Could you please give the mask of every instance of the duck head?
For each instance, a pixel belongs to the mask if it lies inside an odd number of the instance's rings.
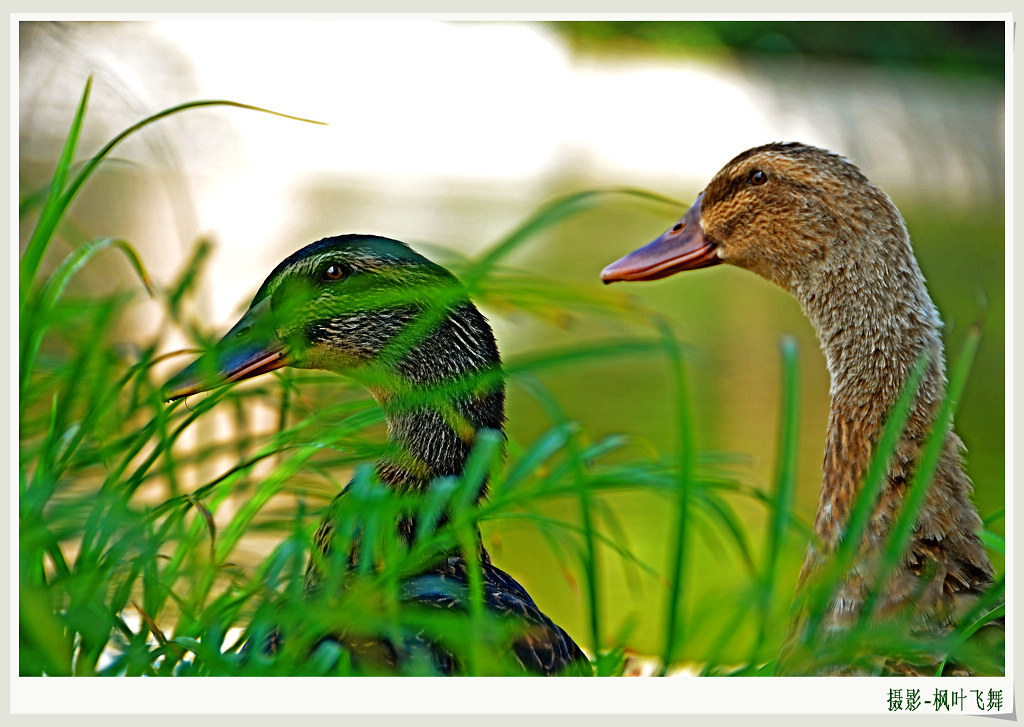
[[[328,370],[361,379],[379,399],[388,387],[389,376],[422,383],[500,363],[491,330],[471,305],[456,277],[400,242],[376,236],[346,235],[326,238],[302,248],[281,262],[260,287],[246,313],[213,348],[168,381],[163,392],[170,401],[285,367]],[[472,330],[454,343],[437,340],[456,312],[467,307],[473,311]]]
[[[855,166],[842,157],[822,149],[798,143],[774,143],[747,150],[734,158],[714,176],[685,215],[659,238],[607,266],[601,273],[604,282],[658,279],[679,272],[725,263],[748,269],[796,294],[808,277],[819,269],[818,262],[830,255],[840,254],[845,245],[860,244],[867,237],[890,239],[907,236],[900,215],[886,195],[866,179]],[[910,248],[897,252],[905,257]]]

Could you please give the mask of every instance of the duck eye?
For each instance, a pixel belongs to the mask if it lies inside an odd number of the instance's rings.
[[[325,280],[335,281],[341,279],[344,275],[344,271],[341,266],[334,264],[330,264],[324,269],[323,276]]]
[[[748,177],[748,182],[752,185],[760,185],[765,183],[769,176],[764,172],[760,170],[753,170]]]

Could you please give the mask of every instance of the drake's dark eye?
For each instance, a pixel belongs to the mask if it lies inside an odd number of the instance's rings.
[[[768,175],[764,172],[760,170],[753,170],[748,177],[748,182],[752,185],[760,185],[765,183],[768,179]]]
[[[324,280],[335,281],[341,279],[344,275],[344,271],[342,267],[336,264],[330,264],[324,269],[323,276]]]

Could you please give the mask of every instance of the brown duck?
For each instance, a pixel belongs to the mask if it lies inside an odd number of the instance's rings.
[[[870,565],[883,546],[903,502],[917,460],[947,386],[938,313],[926,289],[902,217],[889,197],[845,158],[822,149],[797,143],[773,143],[741,152],[715,175],[685,215],[662,236],[603,269],[602,281],[654,280],[680,272],[726,263],[753,271],[794,295],[814,327],[828,363],[831,400],[820,499],[813,527],[819,543],[809,548],[799,580],[804,585],[839,543],[885,420],[922,353],[931,356],[855,562],[831,602],[824,626],[839,630],[857,618],[870,588]],[[908,549],[882,591],[874,613],[891,615],[911,604],[918,622],[932,629],[946,628],[993,580],[994,570],[978,538],[981,521],[970,499],[971,483],[962,466],[963,443],[951,430]]]

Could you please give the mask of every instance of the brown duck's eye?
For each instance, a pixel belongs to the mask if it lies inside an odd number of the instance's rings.
[[[325,268],[323,275],[324,279],[333,281],[341,279],[344,275],[344,271],[342,267],[336,264],[330,264]]]
[[[765,183],[768,179],[768,175],[764,172],[760,170],[753,170],[750,174],[748,178],[749,183],[753,185],[760,185]]]

